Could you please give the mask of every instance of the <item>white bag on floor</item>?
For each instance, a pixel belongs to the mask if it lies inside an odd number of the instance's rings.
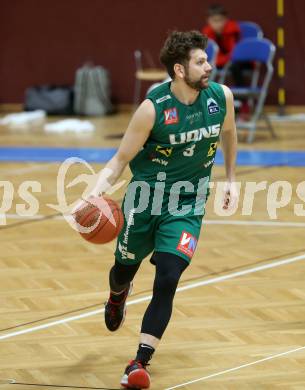
[[[91,132],[95,130],[95,127],[90,121],[74,119],[65,119],[67,120],[63,120],[48,124],[44,125],[44,130],[47,132],[61,133],[66,132],[73,132],[78,133]]]
[[[12,128],[23,128],[36,125],[41,125],[45,120],[46,116],[46,112],[42,110],[35,110],[35,111],[16,113],[6,115],[5,117],[0,120],[0,124],[8,126]]]

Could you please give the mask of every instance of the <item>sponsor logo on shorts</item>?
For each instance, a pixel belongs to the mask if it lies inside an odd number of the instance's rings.
[[[171,99],[171,96],[170,95],[166,95],[156,100],[156,103],[159,104],[169,99]]]
[[[178,108],[174,107],[166,110],[164,110],[164,114],[165,122],[166,125],[178,123],[179,121],[177,109]]]
[[[133,225],[134,221],[134,219],[135,209],[131,209],[128,216],[127,221],[126,228],[123,236],[123,240],[122,244],[120,241],[118,244],[118,249],[122,256],[122,259],[129,259],[133,260],[135,259],[135,255],[133,253],[129,252],[128,253],[128,248],[129,234],[131,225]]]
[[[127,251],[127,247],[126,245],[122,245],[119,241],[118,245],[118,249],[122,256],[122,259],[128,259],[133,260],[135,259],[135,255],[132,253]]]
[[[213,98],[209,98],[207,101],[207,106],[209,115],[210,114],[214,114],[219,112],[220,111],[219,107],[217,103]]]
[[[189,233],[185,231],[183,231],[180,238],[178,245],[176,249],[181,252],[185,254],[191,259],[195,251],[197,244],[197,240],[194,236]]]

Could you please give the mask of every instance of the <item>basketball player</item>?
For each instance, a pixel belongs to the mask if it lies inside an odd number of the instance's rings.
[[[145,389],[150,387],[150,377],[146,369],[161,339],[171,317],[173,300],[180,277],[191,261],[200,232],[207,193],[207,184],[210,177],[219,138],[221,139],[224,154],[227,182],[223,208],[230,208],[237,199],[234,174],[237,143],[232,92],[226,87],[208,80],[212,70],[205,52],[207,38],[197,31],[183,32],[175,32],[170,34],[162,48],[160,57],[173,81],[163,84],[152,90],[136,111],[127,129],[116,154],[107,164],[104,170],[111,173],[103,183],[99,183],[91,195],[96,195],[106,190],[107,185],[113,185],[129,162],[133,176],[126,192],[122,207],[125,217],[124,226],[118,238],[114,264],[110,271],[110,295],[105,308],[105,324],[110,331],[115,331],[123,324],[126,308],[126,301],[134,277],[143,259],[152,252],[151,262],[155,265],[156,272],[153,288],[153,297],[144,314],[141,330],[140,341],[136,355],[127,366],[121,382],[122,387],[136,389]],[[142,190],[146,193],[147,206],[140,213],[135,205],[141,202]]]

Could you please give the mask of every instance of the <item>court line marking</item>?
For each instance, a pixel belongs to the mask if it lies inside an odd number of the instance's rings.
[[[171,387],[164,389],[167,390],[171,390],[179,388],[195,383],[209,379],[215,377],[244,368],[257,364],[270,360],[277,358],[305,349],[305,345],[291,350],[280,353],[261,359],[248,363],[235,367],[218,372],[193,380],[184,383]]]
[[[5,169],[0,170],[0,174],[6,176],[13,175],[11,174],[17,175],[32,172],[38,171],[42,171],[47,169],[53,164],[48,163],[42,164],[36,164],[33,166],[21,168]]]
[[[305,223],[300,222],[282,221],[262,221],[256,220],[258,221],[242,220],[210,220],[206,219],[208,220],[203,220],[202,224],[219,225],[226,225],[251,226],[249,225],[257,226],[278,227],[305,227]]]
[[[203,219],[202,224],[217,225],[229,225],[248,226],[252,226],[250,225],[256,226],[279,227],[305,227],[305,223],[301,222],[285,221],[277,221],[271,222],[273,221],[238,220],[211,219]],[[47,215],[37,214],[33,216],[20,216],[17,214],[11,214],[0,214],[0,218],[6,217],[8,219],[21,219],[38,220],[42,220],[48,218],[56,220],[63,220],[66,219],[62,216],[56,216],[52,217]]]
[[[238,277],[257,272],[264,270],[269,269],[303,260],[305,259],[305,252],[301,255],[296,256],[289,258],[271,262],[267,264],[254,267],[244,270],[232,273],[225,275],[212,278],[199,282],[193,283],[177,288],[176,292],[186,291],[187,290],[216,283],[232,279]],[[37,331],[48,328],[54,326],[89,317],[99,314],[104,313],[105,309],[103,308],[92,311],[58,320],[54,321],[44,324],[29,328],[23,330],[17,331],[0,336],[0,340],[4,340],[12,337]],[[127,306],[133,305],[147,301],[151,300],[152,295],[150,295],[127,302]]]

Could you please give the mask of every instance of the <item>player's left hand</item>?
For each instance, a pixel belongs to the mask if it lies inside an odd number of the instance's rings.
[[[237,187],[235,182],[228,182],[230,181],[226,182],[224,188],[223,205],[223,209],[226,210],[234,209],[238,201],[239,195],[239,191],[238,193]]]

